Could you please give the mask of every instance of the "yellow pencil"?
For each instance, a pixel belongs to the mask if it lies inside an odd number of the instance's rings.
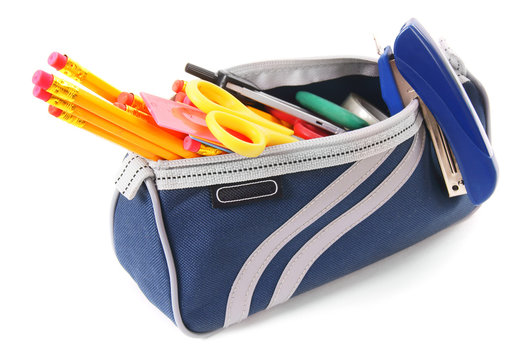
[[[134,116],[73,85],[64,80],[57,78],[52,75],[40,70],[36,72],[33,78],[33,83],[59,98],[79,106],[153,143],[173,153],[185,158],[199,157],[199,155],[188,151],[184,149],[182,140],[173,136],[156,126]]]
[[[137,95],[130,93],[126,92],[122,92],[118,97],[118,102],[132,107],[147,114],[150,114],[149,110],[146,105],[143,99]]]
[[[52,95],[41,88],[35,86],[33,93],[34,96],[73,116],[77,117],[94,125],[110,133],[136,145],[154,154],[163,159],[179,159],[179,156],[163,148],[144,139],[139,136],[120,127],[76,105]]]
[[[52,115],[72,125],[87,131],[119,145],[144,157],[155,161],[160,159],[158,156],[150,152],[139,147],[134,144],[97,127],[90,123],[66,112],[52,105],[49,105],[48,112]]]
[[[116,101],[120,93],[120,91],[97,76],[87,70],[72,60],[66,55],[61,54],[57,52],[53,52],[48,59],[48,63],[57,70],[72,79],[78,82],[90,90],[91,90],[105,99],[112,103]]]

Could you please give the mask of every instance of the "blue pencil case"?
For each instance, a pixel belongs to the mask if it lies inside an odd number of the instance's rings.
[[[169,161],[149,161],[131,152],[124,160],[116,181],[117,189],[113,203],[112,226],[117,257],[149,300],[174,322],[186,334],[195,335],[207,333],[232,325],[259,311],[275,306],[309,290],[350,273],[410,246],[463,219],[478,207],[466,196],[449,197],[422,115],[419,102],[415,99],[400,112],[368,127],[322,138],[269,147],[257,158],[247,158],[234,154]],[[260,89],[292,103],[296,91],[305,89],[341,105],[350,93],[357,93],[388,115],[388,110],[381,95],[377,62],[363,58],[326,58],[328,59],[272,61],[234,67],[227,71],[254,84]],[[461,82],[483,126],[488,126],[488,102],[483,86],[460,65]]]

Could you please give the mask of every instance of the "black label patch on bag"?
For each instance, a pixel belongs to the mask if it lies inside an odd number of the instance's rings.
[[[224,208],[251,203],[257,201],[275,198],[279,198],[283,195],[279,178],[271,178],[269,179],[262,179],[239,183],[214,185],[210,187],[212,202],[214,208]]]

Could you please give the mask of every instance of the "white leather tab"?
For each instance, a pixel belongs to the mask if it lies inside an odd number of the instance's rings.
[[[129,153],[123,162],[120,170],[115,181],[116,188],[121,194],[129,200],[133,199],[145,179],[154,177],[154,172],[149,166],[148,161],[142,157],[134,153]]]

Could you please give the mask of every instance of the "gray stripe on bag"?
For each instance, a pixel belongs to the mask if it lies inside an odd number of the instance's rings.
[[[312,265],[328,248],[349,231],[372,214],[389,200],[407,181],[417,166],[424,150],[425,131],[423,127],[416,135],[408,152],[400,163],[386,179],[365,198],[352,208],[325,227],[312,238],[294,255],[282,273],[274,292],[268,308],[275,306],[288,300],[293,294]]]
[[[279,251],[299,233],[322,216],[346,197],[372,174],[385,160],[394,149],[390,150],[355,163],[284,224],[261,243],[246,261],[237,276],[232,286],[228,299],[224,327],[245,319],[248,315],[252,297],[255,288],[266,267]]]

